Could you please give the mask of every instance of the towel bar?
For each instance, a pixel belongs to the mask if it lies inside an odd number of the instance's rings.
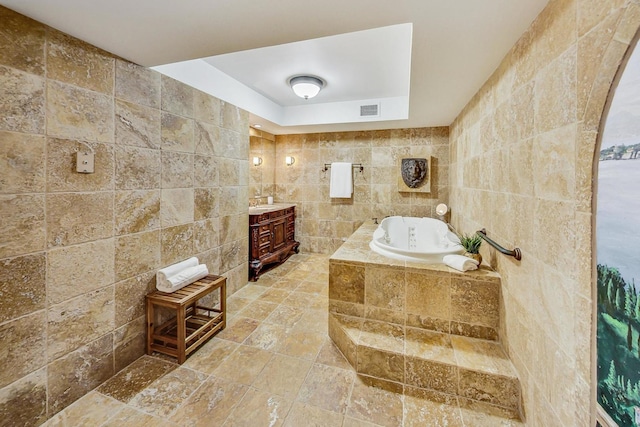
[[[353,166],[351,167],[357,168],[355,167],[359,168],[359,172],[362,173],[364,169],[363,165],[360,163],[355,163],[351,165]],[[325,163],[323,168],[322,171],[325,172],[331,167],[331,164],[329,163]]]

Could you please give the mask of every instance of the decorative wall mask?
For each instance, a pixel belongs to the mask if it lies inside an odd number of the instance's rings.
[[[398,191],[403,192],[430,192],[430,158],[424,158],[414,157],[412,158],[405,158],[400,160],[400,175],[401,179],[398,180]]]
[[[411,188],[417,188],[422,184],[427,174],[428,170],[427,160],[423,158],[408,158],[406,159],[402,159],[401,164],[401,171],[403,180],[406,185]]]

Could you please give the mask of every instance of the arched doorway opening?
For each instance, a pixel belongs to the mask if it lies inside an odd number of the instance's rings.
[[[609,92],[601,119],[595,149],[593,168],[594,183],[593,202],[594,222],[593,226],[595,271],[594,308],[594,328],[596,344],[596,354],[594,371],[598,422],[604,426],[640,426],[640,51],[637,47],[638,33],[622,58]]]

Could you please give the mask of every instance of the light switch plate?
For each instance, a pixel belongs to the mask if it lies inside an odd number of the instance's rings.
[[[77,172],[82,173],[94,173],[94,154],[91,152],[77,152]]]

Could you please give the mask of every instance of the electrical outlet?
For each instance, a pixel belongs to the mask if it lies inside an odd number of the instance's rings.
[[[91,152],[77,152],[77,173],[94,173],[94,154]]]

